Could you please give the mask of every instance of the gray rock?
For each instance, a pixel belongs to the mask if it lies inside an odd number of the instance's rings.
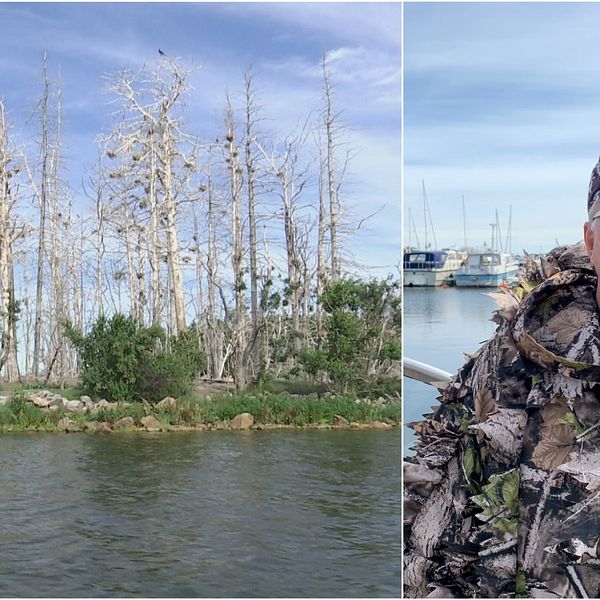
[[[57,428],[62,431],[65,431],[68,425],[68,424],[72,422],[68,417],[63,417],[65,418],[60,419],[57,424]]]
[[[50,400],[46,397],[38,396],[40,395],[34,395],[30,397],[30,402],[36,406],[43,409],[48,408],[50,404]]]
[[[161,431],[162,425],[158,419],[152,415],[147,415],[140,420],[140,422],[147,431]]]
[[[88,405],[92,404],[92,398],[86,395],[82,395],[80,396],[80,400],[84,405]]]
[[[63,431],[68,433],[81,431],[81,427],[67,417],[63,417],[65,418],[60,419],[57,425],[59,430]]]
[[[254,417],[249,413],[245,412],[238,415],[232,419],[229,425],[231,429],[236,430],[245,430],[250,428],[254,423]]]
[[[333,426],[336,427],[348,427],[349,425],[349,421],[343,417],[339,415],[334,415],[333,420]]]
[[[76,400],[70,401],[68,400],[64,402],[64,407],[70,412],[78,412],[83,410],[85,405],[82,401]]]
[[[164,399],[159,402],[158,402],[156,406],[162,409],[172,410],[176,409],[178,405],[178,401],[174,398],[170,397],[165,397]]]
[[[57,394],[50,394],[46,397],[49,401],[49,406],[56,406],[58,407],[65,406],[68,401],[69,400]]]
[[[130,427],[134,426],[135,423],[133,417],[128,416],[117,420],[114,424],[114,428],[121,428]]]
[[[117,403],[111,403],[106,400],[106,399],[102,399],[96,403],[92,405],[91,410],[93,412],[97,412],[101,410],[109,410],[117,408]]]
[[[7,396],[0,396],[0,406],[2,406],[8,402],[10,398]]]
[[[380,421],[376,421],[371,424],[372,429],[389,429],[393,427],[389,424],[385,422]]]
[[[96,433],[102,434],[103,433],[111,433],[112,431],[110,424],[107,422],[99,422],[97,425],[96,429]]]

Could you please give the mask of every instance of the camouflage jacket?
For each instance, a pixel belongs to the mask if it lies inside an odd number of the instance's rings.
[[[597,278],[581,245],[557,248],[538,262],[529,257],[518,284],[495,295],[501,308],[493,315],[498,327],[493,338],[470,357],[441,395],[441,405],[423,421],[411,424],[416,433],[415,455],[405,461],[405,531],[404,580],[406,597],[600,597],[600,316],[595,297]]]

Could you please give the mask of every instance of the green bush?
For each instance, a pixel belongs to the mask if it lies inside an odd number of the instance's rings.
[[[166,396],[181,397],[191,391],[196,374],[205,371],[207,366],[206,355],[200,350],[200,339],[196,330],[191,328],[170,340],[170,351],[152,355],[146,358],[141,362],[136,390],[139,396],[153,403],[160,401]]]
[[[158,327],[141,327],[132,317],[118,314],[109,319],[101,315],[86,336],[67,325],[66,334],[77,349],[79,355],[82,387],[85,392],[96,398],[103,397],[112,401],[127,401],[144,399],[155,403],[166,396],[181,396],[191,389],[194,377],[206,366],[206,359],[200,348],[199,334],[192,330],[184,332],[177,338],[167,339],[162,329]]]
[[[401,359],[401,304],[399,283],[390,280],[364,282],[350,279],[346,279],[329,284],[319,299],[325,313],[324,326],[324,337],[316,348],[304,348],[297,353],[297,357],[307,374],[316,377],[320,374],[326,374],[336,390],[343,394],[356,389],[362,382],[372,380],[383,367]]]

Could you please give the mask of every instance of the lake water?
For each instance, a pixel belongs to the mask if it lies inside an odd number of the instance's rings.
[[[404,352],[407,357],[424,362],[453,373],[464,363],[463,352],[472,353],[479,348],[482,342],[490,338],[497,325],[489,320],[497,306],[494,300],[484,293],[495,289],[486,290],[479,288],[413,288],[405,287],[403,307],[404,313]],[[423,413],[430,412],[430,408],[437,404],[436,397],[438,393],[434,387],[404,377],[404,421],[409,422],[421,419]],[[414,439],[413,430],[404,428],[404,453],[410,454],[409,448]]]
[[[259,597],[398,597],[400,593],[400,429],[384,431],[232,432],[155,434],[123,433],[104,436],[89,434],[49,435],[0,435],[0,597],[108,597]]]

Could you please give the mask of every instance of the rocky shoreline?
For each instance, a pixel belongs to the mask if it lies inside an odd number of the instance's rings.
[[[350,421],[340,415],[335,415],[331,424],[321,423],[312,423],[305,425],[272,424],[255,422],[254,416],[246,411],[229,420],[201,423],[194,425],[166,424],[162,422],[152,413],[139,418],[124,416],[111,422],[104,420],[93,420],[93,417],[104,411],[118,411],[122,414],[133,403],[125,402],[109,402],[104,399],[94,403],[89,396],[83,395],[77,400],[71,400],[47,390],[35,390],[23,393],[26,403],[36,407],[43,413],[69,413],[56,421],[56,426],[51,429],[43,427],[26,428],[15,426],[0,427],[0,431],[30,431],[71,433],[86,432],[102,434],[137,431],[154,433],[161,432],[224,431],[300,430],[304,429],[315,430],[348,429],[360,430],[371,429],[391,429],[401,425],[390,420],[376,421],[365,423]],[[148,414],[154,409],[164,412],[173,413],[180,409],[179,402],[176,398],[167,397],[155,405],[145,404]],[[9,402],[11,397],[0,396],[0,407]],[[89,415],[91,419],[81,419],[85,415]]]

